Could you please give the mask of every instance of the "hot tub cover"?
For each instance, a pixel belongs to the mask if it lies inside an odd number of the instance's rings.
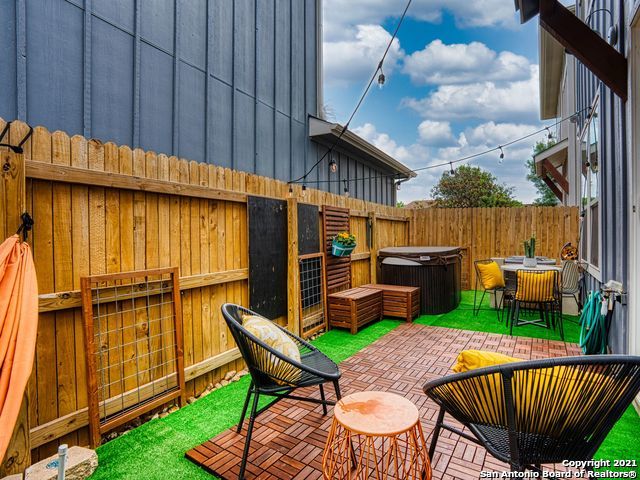
[[[385,264],[406,265],[447,263],[452,260],[457,259],[460,255],[460,247],[448,246],[426,247],[428,246],[407,246],[403,247],[389,247],[378,250],[378,260]]]

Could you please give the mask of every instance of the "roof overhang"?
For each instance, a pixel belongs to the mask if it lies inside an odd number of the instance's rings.
[[[625,102],[627,98],[627,61],[623,54],[618,51],[567,8],[556,0],[514,0],[516,10],[520,12],[520,19],[523,24],[539,14],[540,26],[548,32],[564,47],[581,62],[618,96]]]
[[[562,167],[567,163],[568,155],[569,139],[564,139],[534,156],[536,175],[542,179],[561,202],[564,195],[569,193],[569,185],[567,179],[562,173]]]
[[[558,117],[558,105],[562,84],[563,75],[565,63],[565,48],[548,32],[540,26],[539,31],[539,52],[540,72],[539,76],[540,96],[540,113],[542,121]],[[575,13],[575,6],[570,6],[569,10]]]
[[[348,129],[340,138],[340,136],[344,126],[326,121],[310,115],[309,120],[309,137],[327,145],[332,145],[337,141],[336,147],[356,155],[366,160],[373,165],[383,168],[397,174],[399,178],[409,179],[418,176],[415,172],[405,165],[384,152],[354,133]]]

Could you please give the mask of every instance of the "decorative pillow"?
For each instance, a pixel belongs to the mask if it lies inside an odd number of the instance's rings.
[[[482,286],[487,290],[491,290],[505,287],[504,277],[499,265],[494,261],[484,264],[478,263],[477,266]]]
[[[457,356],[457,364],[452,368],[453,372],[460,373],[479,368],[508,363],[521,361],[523,360],[494,352],[475,350],[464,350]]]
[[[255,315],[243,315],[243,327],[250,333],[256,337],[268,346],[294,361],[300,362],[301,358],[299,350],[294,341],[281,330],[271,321],[263,317]],[[269,365],[262,365],[261,368],[271,375],[281,378],[285,377],[293,379],[299,378],[300,371],[296,368],[269,354],[265,351],[263,351]],[[288,384],[289,382],[273,379],[280,384]]]
[[[515,298],[519,301],[532,302],[550,302],[554,300],[554,281],[556,278],[554,271],[547,271],[543,273],[537,273],[519,270],[517,273],[517,286]]]

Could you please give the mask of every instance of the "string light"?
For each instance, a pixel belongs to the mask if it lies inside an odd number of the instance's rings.
[[[551,140],[553,139],[553,135],[550,129],[548,128],[550,127],[546,127],[546,129],[548,133],[548,139]]]
[[[349,197],[349,191],[348,184],[347,180],[344,180],[344,193],[345,197]]]
[[[306,191],[307,189],[306,184],[303,184],[302,189],[301,196],[304,198],[306,195]]]
[[[545,132],[548,128],[552,128],[560,124],[565,121],[571,121],[591,107],[587,107],[575,112],[571,115],[558,120],[553,124],[512,140],[501,145],[479,152],[453,160],[437,164],[429,165],[412,169],[413,172],[419,172],[443,167],[467,161],[495,152],[500,152],[500,156],[501,162],[504,158],[504,148],[508,147]],[[395,177],[397,179],[399,175],[397,172],[392,174],[386,174],[372,175],[364,177],[351,178],[346,181],[356,181]],[[310,183],[323,184],[339,182],[344,182],[346,180],[334,179],[326,180],[315,180]],[[291,181],[288,183],[305,183],[301,180],[296,181]]]
[[[401,182],[397,182],[396,185],[396,189],[398,192],[401,188]]]
[[[391,38],[387,45],[382,57],[377,66],[366,87],[348,120],[342,129],[340,133],[331,146],[313,166],[304,174],[295,180],[291,180],[287,183],[297,183],[304,182],[312,171],[332,152],[348,129],[357,112],[364,101],[371,87],[377,76],[379,86],[383,85],[385,81],[385,77],[382,71],[382,67],[389,51],[396,37],[411,4],[413,0],[408,0]]]
[[[454,176],[456,172],[455,171],[453,167],[453,166],[452,162],[449,163],[450,167],[450,173],[453,177]]]
[[[289,185],[289,197],[292,197],[293,195],[293,186],[291,185]]]
[[[386,78],[382,70],[382,61],[379,65],[378,70],[379,68],[380,73],[377,80],[379,88],[382,89],[385,83]]]
[[[329,165],[330,170],[332,173],[336,173],[338,169],[338,167],[337,163],[334,158],[331,158]]]

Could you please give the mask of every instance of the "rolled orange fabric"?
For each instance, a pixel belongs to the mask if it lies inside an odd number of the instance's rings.
[[[38,311],[38,294],[36,274],[30,247],[26,242],[21,242],[18,235],[14,235],[3,242],[0,246],[0,459],[4,458],[20,409],[25,391],[33,366],[37,333]]]

